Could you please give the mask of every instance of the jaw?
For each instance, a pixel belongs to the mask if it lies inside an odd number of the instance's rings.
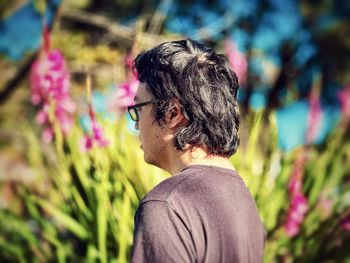
[[[168,148],[166,144],[160,145],[158,143],[158,147],[147,150],[148,149],[144,146],[143,145],[144,157],[144,161],[149,164],[153,165],[161,169],[168,171],[168,167],[170,166],[169,161],[171,158],[170,156],[167,148]]]

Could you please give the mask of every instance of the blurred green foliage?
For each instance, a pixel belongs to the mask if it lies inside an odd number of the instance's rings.
[[[25,80],[7,101],[0,106],[0,165],[6,169],[0,173],[0,262],[128,262],[132,245],[133,217],[140,199],[156,184],[168,176],[162,171],[144,163],[138,140],[127,128],[127,123],[124,115],[115,121],[100,119],[111,143],[106,149],[96,149],[84,154],[80,149],[80,141],[84,133],[78,124],[78,116],[76,116],[76,124],[69,136],[64,137],[56,126],[54,144],[46,145],[40,139],[40,128],[34,121],[37,109],[30,104],[29,84]],[[256,201],[267,232],[267,238],[264,262],[350,262],[350,234],[341,226],[341,220],[350,216],[350,145],[348,124],[344,119],[321,146],[308,145],[285,154],[277,147],[277,128],[273,113],[265,117],[263,111],[247,111],[242,114],[241,147],[231,160],[245,181]],[[148,12],[152,3],[141,4],[141,1],[109,1],[102,8],[98,1],[78,0],[66,0],[63,4],[62,11],[72,8],[83,8],[91,12],[105,10],[105,15],[113,19],[119,14],[145,11],[143,16],[138,17],[139,32],[134,34],[131,42],[122,36],[118,37],[95,25],[72,19],[62,19],[54,25],[52,33],[52,46],[61,49],[68,62],[72,77],[72,94],[83,105],[85,96],[84,79],[86,72],[90,72],[94,78],[93,89],[104,89],[109,83],[119,83],[127,79],[128,73],[125,67],[125,59],[146,47],[157,44],[159,39],[155,37],[150,43],[144,31],[152,17]],[[307,153],[308,161],[303,171],[304,179],[303,191],[309,201],[309,208],[299,234],[291,238],[285,233],[284,228],[289,203],[288,184],[295,162],[302,153]],[[340,24],[336,34],[348,31]],[[175,36],[165,32],[163,36],[172,40]],[[323,38],[332,39],[341,39],[328,34]],[[348,63],[339,56],[339,65]],[[80,105],[78,114],[84,113],[84,106]],[[348,82],[347,74],[338,77]],[[333,57],[330,50],[326,57]]]

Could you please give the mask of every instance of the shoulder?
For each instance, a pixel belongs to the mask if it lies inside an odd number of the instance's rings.
[[[190,174],[182,172],[179,173],[171,177],[166,179],[157,185],[141,200],[140,205],[144,204],[145,203],[153,201],[159,204],[163,202],[167,202],[168,199],[171,195],[184,181],[188,180]]]
[[[152,201],[168,202],[179,196],[184,197],[190,195],[204,194],[213,191],[217,191],[229,185],[231,186],[246,187],[242,179],[236,171],[213,166],[193,165],[183,170],[177,174],[163,181],[152,189],[141,201],[141,204]]]

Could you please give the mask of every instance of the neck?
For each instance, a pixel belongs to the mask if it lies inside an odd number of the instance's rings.
[[[173,156],[176,158],[170,159],[169,165],[165,169],[172,175],[176,174],[186,167],[190,165],[206,165],[217,166],[229,169],[235,169],[231,163],[228,158],[214,155],[209,155],[201,148],[197,147],[191,150],[179,151],[177,149]]]

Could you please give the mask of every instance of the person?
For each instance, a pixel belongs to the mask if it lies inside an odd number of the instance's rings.
[[[133,69],[139,81],[135,97],[135,105],[128,107],[129,114],[136,123],[134,128],[138,129],[145,161],[167,171],[172,175],[153,188],[141,201],[135,215],[134,243],[130,262],[262,262],[265,232],[254,201],[240,176],[229,161],[229,157],[235,153],[238,146],[239,113],[237,100],[238,80],[224,55],[218,54],[213,50],[193,40],[181,40],[163,43],[156,47],[137,56],[133,63]]]

